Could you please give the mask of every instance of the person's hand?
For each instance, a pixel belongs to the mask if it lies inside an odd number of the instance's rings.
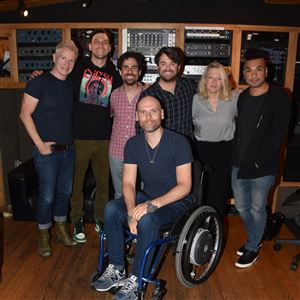
[[[146,203],[142,203],[142,204],[137,205],[133,210],[131,215],[134,220],[139,221],[146,213],[147,215],[148,209],[148,207]]]
[[[240,89],[236,88],[232,91],[239,93],[239,94],[243,92],[244,90],[245,89]]]
[[[36,145],[41,155],[48,155],[52,153],[51,146],[52,145],[56,143],[54,142],[42,142],[41,144],[37,145]]]
[[[30,80],[43,74],[43,70],[34,70],[30,75]]]
[[[137,233],[137,223],[139,223],[135,220],[131,220],[133,221],[128,224],[128,225],[131,233],[136,235]]]

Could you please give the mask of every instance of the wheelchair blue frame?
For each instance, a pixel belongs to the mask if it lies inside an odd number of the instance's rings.
[[[207,206],[203,206],[194,209],[190,215],[185,215],[174,224],[163,227],[161,233],[163,237],[151,243],[147,248],[143,257],[139,272],[138,281],[138,287],[139,299],[142,299],[145,288],[145,285],[149,283],[156,286],[154,299],[161,299],[166,291],[163,281],[155,278],[158,267],[168,246],[172,244],[177,244],[175,253],[176,257],[176,274],[179,281],[186,287],[192,287],[205,281],[211,274],[217,265],[221,252],[223,237],[223,229],[222,222],[214,209]],[[105,232],[100,232],[100,251],[98,261],[97,275],[93,278],[93,282],[98,279],[104,270],[105,262],[105,258],[109,255],[104,251]],[[137,237],[133,234],[129,230],[125,230],[126,237],[125,242],[125,247]],[[151,265],[146,273],[146,265],[149,256],[153,251],[157,251],[152,260]],[[200,268],[200,274],[197,273],[197,268]]]
[[[198,164],[198,172],[196,172],[196,182],[200,183],[197,188],[195,194],[197,199],[195,208],[188,213],[181,216],[174,224],[163,226],[161,233],[163,237],[151,243],[146,250],[140,267],[138,279],[138,299],[142,299],[144,294],[146,283],[154,284],[156,287],[152,299],[162,299],[166,291],[163,281],[155,278],[155,274],[168,246],[173,243],[177,245],[175,252],[176,257],[175,262],[177,279],[186,287],[190,288],[203,282],[208,279],[216,267],[220,259],[224,233],[223,230],[223,224],[217,212],[212,207],[206,206],[201,206],[202,202],[204,173],[213,171],[209,166],[200,167]],[[100,240],[97,274],[93,276],[92,283],[98,279],[104,270],[105,260],[109,254],[104,251],[105,232],[101,232],[99,236]],[[132,234],[129,230],[125,230],[126,235],[125,242],[125,247],[138,236]],[[158,250],[153,258],[147,274],[145,272],[148,257],[152,252]]]
[[[161,280],[157,279],[154,279],[157,268],[167,248],[171,243],[175,243],[178,239],[179,235],[174,236],[170,236],[162,238],[151,243],[146,250],[141,263],[138,279],[138,292],[141,293],[143,292],[145,283],[149,283],[155,285],[158,289],[162,287],[161,284]],[[100,240],[100,247],[99,245],[100,253],[98,259],[98,265],[97,270],[99,275],[104,271],[105,263],[105,258],[109,255],[104,249],[105,233],[106,232],[102,231],[99,236]],[[154,258],[150,269],[146,277],[145,275],[145,269],[148,257],[152,251],[156,251],[154,250],[159,247],[157,253]],[[134,240],[137,236],[133,234],[128,230],[124,230],[127,237],[125,241],[125,246]]]

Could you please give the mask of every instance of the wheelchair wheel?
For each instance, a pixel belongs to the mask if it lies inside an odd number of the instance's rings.
[[[190,288],[207,280],[216,267],[220,257],[223,240],[223,224],[217,212],[212,207],[206,206],[202,206],[195,210],[186,222],[180,235],[177,246],[175,260],[176,274],[179,281],[185,286]]]

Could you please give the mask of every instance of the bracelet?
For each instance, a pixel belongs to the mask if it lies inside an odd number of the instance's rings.
[[[159,207],[153,204],[152,203],[150,200],[146,201],[145,203],[147,206],[147,213],[151,213],[156,211],[158,208]]]
[[[128,224],[132,223],[134,220],[132,216],[128,215],[127,216],[127,220]]]

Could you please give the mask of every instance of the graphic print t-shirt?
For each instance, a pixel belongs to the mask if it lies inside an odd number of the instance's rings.
[[[103,71],[97,70],[93,70],[89,68],[85,69],[83,74],[81,83],[80,88],[79,102],[87,104],[91,104],[98,105],[103,107],[107,107],[109,103],[109,99],[112,89],[112,83],[113,79],[112,75],[110,75]]]
[[[73,118],[74,139],[93,140],[109,140],[111,135],[111,120],[110,115],[109,100],[112,90],[120,86],[122,83],[120,76],[112,62],[108,61],[104,67],[100,68],[96,66],[92,63],[90,58],[87,57],[78,62],[70,76],[75,86],[75,102]]]

